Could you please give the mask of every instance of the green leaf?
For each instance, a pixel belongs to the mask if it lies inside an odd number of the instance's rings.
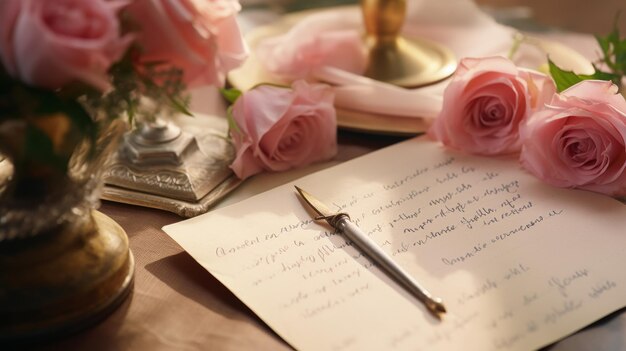
[[[229,133],[227,134],[230,136],[232,132],[233,133],[241,134],[242,132],[238,125],[234,119],[232,113],[233,106],[232,105],[227,108],[226,114],[227,112],[227,117]]]
[[[595,79],[602,80],[611,81],[619,87],[621,83],[621,76],[622,75],[609,72],[605,72],[599,69],[594,65],[593,64],[594,70],[595,70],[593,75],[587,76],[585,77],[591,77],[587,79]]]
[[[126,102],[127,106],[127,109],[126,109],[128,117],[128,124],[132,126],[134,122],[136,113],[136,105],[134,100],[129,96],[125,96],[124,98]]]
[[[549,69],[550,73],[557,87],[557,91],[561,92],[578,83],[584,80],[602,80],[611,81],[618,86],[622,76],[612,73],[600,71],[594,64],[594,73],[590,75],[580,75],[573,72],[564,70],[559,67],[552,61],[548,58]]]
[[[172,105],[175,110],[188,116],[194,117],[193,113],[187,108],[187,104],[179,99],[173,96],[169,96],[170,101]]]
[[[513,43],[507,55],[508,60],[512,60],[514,55],[516,54],[520,47],[522,43],[526,42],[526,37],[522,34],[518,32],[515,32],[513,36]]]
[[[620,81],[622,76],[626,74],[626,38],[621,39],[619,31],[618,24],[620,13],[617,13],[614,22],[612,31],[607,36],[596,36],[596,39],[602,51],[602,56],[601,60],[613,74],[620,76],[620,79],[614,79],[614,81]]]
[[[561,92],[574,85],[584,80],[585,78],[571,71],[566,71],[558,67],[552,60],[548,59],[549,69],[550,74],[555,82],[558,92]]]
[[[230,89],[227,89],[223,88],[219,90],[221,94],[229,103],[233,104],[242,94],[243,93],[239,90],[234,88]]]
[[[228,125],[228,137],[230,137],[232,133],[240,134],[242,133],[237,123],[234,119],[232,113],[233,109],[233,105],[236,101],[243,93],[239,90],[234,88],[228,89],[223,88],[219,90],[221,94],[231,105],[227,107],[226,113]]]

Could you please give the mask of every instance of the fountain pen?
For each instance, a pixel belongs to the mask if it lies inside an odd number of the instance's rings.
[[[330,210],[325,204],[302,189],[296,186],[295,188],[304,200],[319,216],[315,217],[316,220],[325,220],[334,228],[350,240],[368,257],[372,260],[383,270],[427,307],[428,310],[436,317],[441,319],[442,315],[446,313],[446,309],[441,299],[434,297],[403,269],[395,263],[389,255],[385,252],[356,225],[350,219],[349,215],[345,213],[337,213]]]

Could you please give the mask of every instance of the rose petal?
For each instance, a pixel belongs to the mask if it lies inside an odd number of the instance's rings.
[[[550,85],[551,81],[537,73],[522,72],[510,61],[501,57],[488,57],[490,58],[475,59],[467,58],[460,61],[459,68],[444,93],[444,103],[441,112],[429,131],[430,136],[451,147],[472,153],[489,155],[513,153],[519,151],[521,146],[520,127],[530,115],[533,110],[533,102],[538,105],[545,98],[529,88],[537,89],[537,84]]]
[[[119,26],[116,12],[119,8],[117,3],[100,0],[86,1],[66,0],[56,1],[27,1],[20,7],[10,32],[10,37],[12,49],[5,53],[11,53],[15,56],[9,59],[9,73],[29,84],[51,89],[58,89],[73,81],[81,81],[105,92],[111,87],[107,70],[115,61],[119,60],[132,38],[131,36],[119,37]]]
[[[618,109],[625,98],[614,95],[615,89],[609,89],[605,83],[594,81],[584,81],[573,87],[567,94],[555,96],[546,109],[532,116],[523,130],[524,143],[520,157],[523,166],[543,180],[553,185],[565,187],[574,187],[601,192],[612,195],[626,195],[626,115]]]
[[[292,90],[271,86],[261,86],[245,93],[236,101],[232,111],[233,117],[240,127],[240,132],[231,131],[235,148],[239,151],[233,167],[239,176],[253,174],[247,170],[245,163],[254,164],[253,171],[258,173],[258,168],[273,171],[282,171],[333,157],[337,152],[336,137],[336,117],[333,105],[333,94],[329,87],[321,84],[310,85],[303,81],[296,81],[292,86]],[[246,148],[245,153],[240,152],[241,148]]]
[[[255,174],[261,173],[263,169],[261,166],[256,160],[253,154],[250,143],[242,145],[241,144],[237,150],[235,158],[233,162],[230,167],[237,176],[238,178],[243,179],[247,178]]]
[[[172,0],[144,0],[133,2],[127,9],[139,26],[138,41],[142,48],[142,53],[139,58],[139,62],[164,62],[183,71],[183,80],[188,86],[209,85],[224,86],[226,72],[241,65],[247,56],[247,48],[235,19],[236,14],[241,8],[236,0],[224,1]]]
[[[582,84],[577,84],[562,92],[561,95],[565,97],[572,97],[584,100],[589,100],[606,106],[610,106],[622,112],[626,113],[626,102],[623,97],[618,92],[618,87],[609,81],[589,80]]]

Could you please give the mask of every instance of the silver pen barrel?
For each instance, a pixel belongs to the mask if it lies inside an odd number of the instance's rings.
[[[339,214],[335,221],[336,229],[340,231],[367,255],[371,259],[379,265],[383,271],[392,276],[392,278],[410,292],[414,296],[422,302],[433,314],[439,318],[446,311],[441,299],[435,298],[402,268],[395,263],[389,255],[385,252],[356,225],[350,220],[348,216]]]

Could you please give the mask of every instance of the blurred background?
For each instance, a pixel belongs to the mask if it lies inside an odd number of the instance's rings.
[[[549,28],[598,34],[608,33],[613,27],[614,20],[617,13],[621,12],[619,19],[619,26],[622,33],[626,33],[626,0],[598,0],[594,1],[586,0],[475,0],[478,4],[494,14],[497,19],[504,21],[509,20],[514,22],[526,18],[533,21],[539,26],[544,26]]]
[[[597,34],[607,34],[612,28],[616,14],[620,12],[619,23],[620,33],[626,33],[626,0],[490,0],[473,0],[500,22],[524,30],[537,31],[550,30],[561,30]],[[356,4],[359,0],[240,0],[245,9],[259,7],[271,7],[280,12],[288,12],[301,10],[309,8],[351,4]],[[447,1],[445,0],[406,0],[410,1]]]

